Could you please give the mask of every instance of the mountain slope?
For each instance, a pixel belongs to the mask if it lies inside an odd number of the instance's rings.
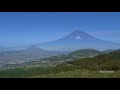
[[[93,39],[91,40],[95,39],[94,40],[98,39],[82,31],[76,30],[75,31],[66,36],[62,38],[57,40],[58,41],[63,40],[61,41],[66,40],[80,40],[85,39],[83,40],[87,39],[85,40],[89,39],[87,40]]]
[[[120,50],[116,50],[116,51],[108,53],[109,54],[103,54],[96,56],[92,58],[88,58],[80,59],[72,61],[66,62],[69,64],[79,66],[79,69],[83,69],[98,70],[120,70]]]
[[[120,44],[118,43],[110,42],[99,39],[92,36],[84,32],[76,30],[77,31],[75,31],[64,37],[55,41],[44,43],[39,44],[36,46],[38,46],[45,49],[50,50],[66,51],[73,51],[81,49],[85,49],[89,48],[99,50],[103,50],[114,49],[118,49],[120,48]]]
[[[108,53],[113,52],[117,50],[105,50],[101,52],[105,54],[106,53]]]

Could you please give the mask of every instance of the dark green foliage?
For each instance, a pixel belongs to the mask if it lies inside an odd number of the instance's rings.
[[[50,72],[49,68],[15,68],[13,69],[8,69],[0,70],[0,77],[6,78],[10,78],[8,77],[13,78],[11,77],[16,78],[22,77],[20,78],[25,77],[27,77],[33,75],[42,74],[46,74],[50,73]]]
[[[108,54],[102,54],[97,56],[93,58],[88,58],[76,60],[68,62],[70,64],[72,64],[78,66],[82,69],[85,68],[83,69],[97,70],[120,70],[120,51],[118,50],[119,51],[112,52]]]
[[[73,52],[68,55],[71,57],[83,57],[81,58],[93,57],[97,55],[101,54],[101,52],[93,49],[81,49],[83,50],[78,50]]]

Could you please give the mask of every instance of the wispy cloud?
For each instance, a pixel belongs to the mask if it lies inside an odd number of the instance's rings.
[[[65,46],[52,46],[55,48],[63,48]]]
[[[90,32],[88,33],[98,38],[105,40],[116,42],[120,43],[120,37],[119,39],[120,35],[120,31],[97,31],[93,32]]]
[[[101,35],[99,36],[103,35],[105,36],[105,35],[109,36],[113,36],[120,35],[120,31],[98,31],[94,32],[90,32],[90,34],[97,36],[98,36]]]
[[[55,34],[62,36],[69,34],[71,32],[55,32]]]

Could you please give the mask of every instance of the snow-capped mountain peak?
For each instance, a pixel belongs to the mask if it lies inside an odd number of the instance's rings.
[[[85,32],[77,30],[75,30],[75,31],[67,35],[66,36],[55,41],[50,42],[41,44],[39,46],[47,50],[56,50],[63,51],[61,50],[66,51],[84,49],[89,48],[99,50],[115,49],[119,49],[120,48],[120,44],[107,41],[102,40],[91,35]],[[60,48],[57,46],[62,46],[64,47]],[[59,48],[52,48],[54,47],[58,47]]]
[[[86,40],[90,39],[88,40],[94,39],[95,41],[96,38],[82,31],[76,30],[75,31],[60,39],[59,38],[60,42],[62,40],[71,40],[72,39],[77,40],[86,39],[84,40],[88,39]]]

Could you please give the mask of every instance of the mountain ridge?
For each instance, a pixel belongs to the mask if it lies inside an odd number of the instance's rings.
[[[91,35],[85,32],[77,30],[75,30],[75,31],[65,36],[64,37],[54,41],[43,43],[37,45],[40,47],[48,50],[52,50],[65,51],[73,51],[81,49],[91,48],[92,49],[103,50],[114,49],[118,49],[120,48],[120,44],[118,43],[116,43],[108,41],[102,40]]]

